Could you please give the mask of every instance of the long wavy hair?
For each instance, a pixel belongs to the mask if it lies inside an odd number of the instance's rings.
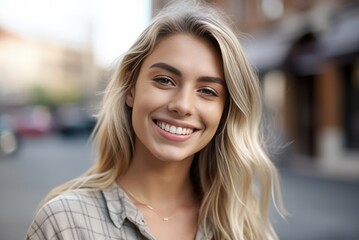
[[[192,1],[168,6],[157,15],[132,46],[123,56],[116,71],[105,92],[101,108],[98,114],[98,122],[93,135],[98,147],[98,161],[84,175],[56,188],[47,196],[46,201],[66,191],[77,189],[103,189],[109,186],[129,168],[134,149],[135,134],[131,124],[131,110],[125,103],[126,94],[136,83],[143,61],[150,55],[161,39],[173,34],[184,33],[208,40],[218,49],[222,56],[225,79],[229,94],[219,129],[208,145],[195,155],[191,169],[192,180],[201,200],[199,215],[199,222],[207,233],[210,229],[214,234],[214,239],[245,239],[268,240],[277,238],[269,219],[268,213],[269,205],[272,198],[280,213],[283,212],[279,182],[277,170],[265,152],[260,129],[262,107],[260,91],[257,79],[244,54],[238,39],[229,22],[219,10],[198,1]]]

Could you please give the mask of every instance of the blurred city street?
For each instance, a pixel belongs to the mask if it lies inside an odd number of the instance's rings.
[[[284,240],[359,240],[359,30],[359,0],[321,0],[309,1],[287,0],[204,0],[222,9],[231,19],[246,57],[258,76],[263,97],[264,127],[269,153],[274,156],[281,173],[284,203],[289,215],[284,221],[272,208],[270,214],[279,237]],[[40,202],[52,188],[85,172],[96,159],[96,152],[87,138],[97,122],[92,113],[97,113],[107,83],[115,71],[117,62],[155,15],[168,1],[154,0],[110,1],[24,1],[0,0],[0,240],[14,240],[23,239]]]
[[[0,240],[16,240],[23,239],[36,208],[41,200],[51,188],[84,172],[91,165],[95,158],[95,152],[85,137],[67,138],[55,135],[46,137],[22,139],[19,152],[10,157],[3,157],[0,161]],[[359,239],[359,182],[347,182],[331,179],[324,179],[316,176],[299,174],[292,170],[282,169],[282,180],[284,199],[287,210],[290,214],[285,222],[275,213],[272,217],[281,240],[354,240]]]
[[[0,158],[0,240],[16,240],[23,239],[31,221],[34,213],[40,202],[50,189],[83,173],[91,164],[94,158],[90,145],[84,137],[68,138],[57,136],[49,136],[51,137],[33,138],[22,139],[19,151],[14,155]]]

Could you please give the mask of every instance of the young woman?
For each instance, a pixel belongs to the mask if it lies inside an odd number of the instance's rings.
[[[37,214],[27,233],[27,239],[223,239],[277,239],[268,217],[268,204],[273,193],[280,199],[277,171],[264,151],[260,137],[261,104],[258,83],[245,57],[235,34],[217,10],[199,3],[169,6],[163,10],[144,31],[135,43],[124,55],[118,67],[117,72],[106,90],[95,133],[99,155],[98,162],[84,175],[53,190],[46,199],[44,204]]]

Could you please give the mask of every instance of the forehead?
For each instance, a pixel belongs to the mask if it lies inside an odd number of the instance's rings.
[[[207,39],[194,36],[189,34],[180,33],[178,34],[173,34],[165,37],[160,40],[149,55],[145,60],[143,65],[145,66],[159,61],[168,63],[184,70],[193,70],[204,71],[202,73],[213,74],[223,78],[223,70],[222,57],[219,51],[212,42]]]

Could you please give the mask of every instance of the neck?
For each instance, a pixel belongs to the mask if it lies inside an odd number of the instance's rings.
[[[193,203],[196,199],[195,196],[190,178],[190,170],[192,159],[179,162],[164,162],[159,160],[155,161],[152,159],[147,158],[146,160],[140,159],[134,157],[129,168],[124,175],[118,179],[118,184],[136,196],[137,200],[155,206],[153,207],[160,206],[164,208],[171,208],[180,205]]]

